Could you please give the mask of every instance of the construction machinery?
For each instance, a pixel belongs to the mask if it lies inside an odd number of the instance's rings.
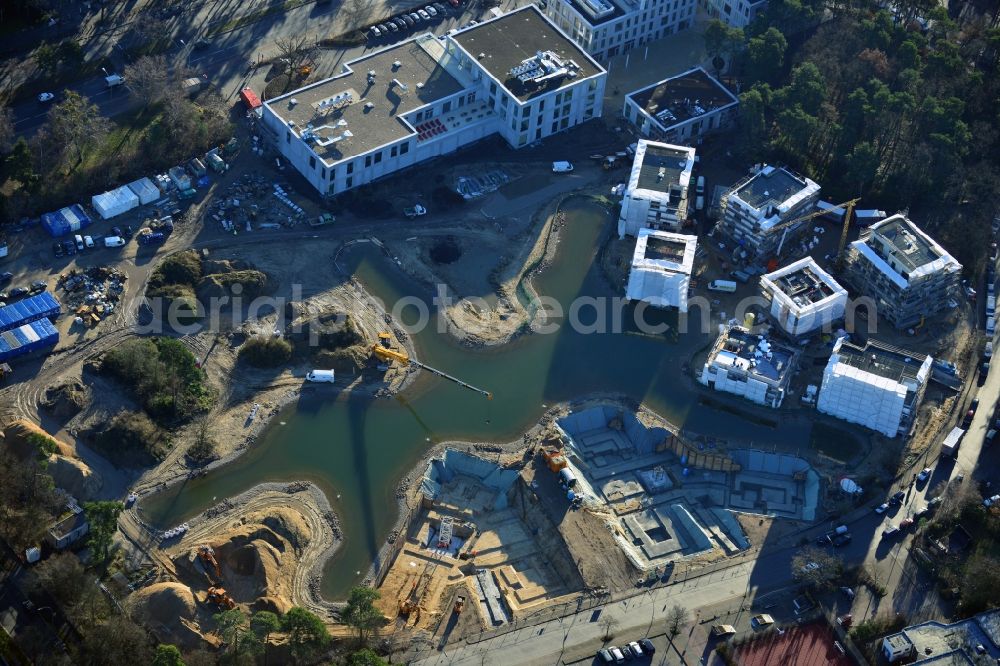
[[[465,595],[459,594],[457,597],[453,607],[454,614],[458,615],[463,611],[466,599]]]
[[[568,462],[561,450],[553,449],[548,450],[542,450],[541,454],[546,463],[547,466],[553,473],[557,473],[568,466]]]
[[[387,363],[396,362],[404,366],[414,366],[428,371],[463,387],[483,395],[489,400],[493,400],[493,393],[472,385],[433,367],[410,358],[406,352],[392,348],[392,336],[386,332],[379,332],[378,337],[378,342],[372,346],[373,355],[380,361]]]
[[[199,558],[206,569],[207,570],[214,572],[216,581],[221,581],[221,570],[212,547],[208,545],[199,545],[197,553]]]
[[[235,601],[228,594],[224,588],[220,587],[210,587],[208,591],[208,600],[225,610],[230,610],[236,607]]]
[[[772,232],[780,229],[784,230],[775,254],[776,258],[780,256],[788,230],[794,225],[811,220],[830,213],[828,209],[820,209],[813,212],[780,223],[772,227]],[[855,198],[844,203],[835,206],[835,208],[842,208],[845,210],[841,235],[838,246],[837,258],[837,262],[840,263],[842,259],[855,205],[860,201],[860,198]]]

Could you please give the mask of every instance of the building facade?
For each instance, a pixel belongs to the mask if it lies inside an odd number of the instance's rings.
[[[716,18],[733,27],[743,28],[750,24],[760,12],[767,8],[768,0],[706,0],[704,6],[710,18]]]
[[[643,137],[672,144],[698,144],[702,136],[732,126],[737,116],[739,101],[737,97],[718,81],[699,67],[627,94],[623,105],[623,115]]]
[[[805,336],[819,330],[830,331],[834,323],[844,318],[848,296],[847,291],[840,285],[809,256],[761,277],[760,286],[764,297],[770,302],[769,315],[781,330],[793,338]]]
[[[697,237],[641,228],[638,235],[626,291],[626,299],[644,302],[657,307],[676,307],[681,312],[687,312],[688,293],[697,244]]]
[[[931,372],[933,358],[869,340],[864,347],[850,343],[846,337],[838,338],[824,372],[817,405],[819,411],[852,423],[856,423],[891,437],[908,433],[926,388]]]
[[[820,186],[812,180],[798,175],[785,168],[760,164],[725,194],[720,202],[721,218],[717,230],[734,245],[733,259],[748,263],[763,261],[776,257],[796,240],[808,226],[808,221],[793,223],[795,219],[811,211],[819,199]]]
[[[696,6],[695,0],[548,0],[544,10],[547,16],[579,45],[601,63],[617,55],[623,54],[647,42],[667,36],[693,26]]]
[[[497,133],[517,149],[600,116],[606,71],[557,28],[533,5],[529,6],[440,38],[427,33],[347,63],[340,74],[268,101],[262,106],[262,124],[277,149],[322,195],[335,195],[458,149]]]
[[[631,172],[623,196],[618,226],[619,238],[627,235],[636,236],[641,229],[659,229],[677,231],[686,225],[691,204],[689,193],[696,149],[644,140],[640,140],[637,144]]]
[[[850,244],[847,257],[846,278],[859,292],[873,300],[878,314],[898,328],[903,329],[915,326],[946,308],[948,301],[957,294],[960,286],[962,267],[953,257],[905,216],[897,214],[883,220],[864,230],[858,240]]]
[[[753,334],[742,326],[724,326],[706,361],[699,379],[700,383],[715,390],[734,394],[761,405],[777,409],[785,398],[797,357],[795,350],[777,344],[762,335]]]

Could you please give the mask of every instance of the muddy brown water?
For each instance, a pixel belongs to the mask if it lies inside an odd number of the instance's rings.
[[[682,375],[681,365],[715,335],[715,330],[680,335],[638,335],[632,322],[632,308],[623,308],[624,333],[598,332],[612,327],[615,308],[609,305],[605,317],[596,317],[594,307],[583,304],[578,318],[590,330],[575,330],[563,320],[555,332],[525,336],[497,349],[466,349],[431,325],[412,337],[420,360],[494,393],[493,401],[424,372],[409,389],[392,399],[375,399],[347,394],[306,397],[273,419],[255,447],[236,461],[201,478],[185,482],[141,502],[146,517],[163,527],[182,522],[226,497],[233,496],[263,482],[307,479],[320,485],[341,519],[344,544],[325,566],[321,592],[329,599],[343,599],[369,568],[397,518],[396,488],[399,482],[433,443],[454,440],[506,442],[515,438],[536,421],[548,405],[596,392],[622,393],[642,402],[670,421],[707,436],[739,439],[761,445],[782,440],[808,442],[809,424],[783,421],[773,428],[703,404]],[[557,299],[567,312],[577,297],[614,297],[593,259],[613,226],[607,209],[588,199],[574,198],[564,204],[566,219],[555,260],[533,282],[538,293]],[[429,300],[429,295],[370,245],[361,245],[341,258],[370,292],[391,304],[406,296]],[[404,323],[413,324],[413,309],[402,311]]]

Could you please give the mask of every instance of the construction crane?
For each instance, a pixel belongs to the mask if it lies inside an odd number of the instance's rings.
[[[779,229],[784,229],[774,257],[780,256],[783,245],[790,227],[799,223],[811,220],[829,213],[829,210],[818,210],[811,213],[794,218],[794,219],[782,222],[772,227],[771,232],[775,231]],[[860,200],[860,198],[855,198],[847,202],[838,205],[834,208],[842,208],[845,210],[841,236],[838,247],[837,257],[839,262],[841,256],[844,250],[854,207]]]
[[[493,393],[472,385],[444,372],[409,357],[407,353],[392,348],[390,333],[383,332],[378,334],[379,340],[372,348],[373,355],[381,361],[390,362],[397,362],[404,366],[414,366],[428,371],[468,389],[484,395],[489,400],[493,400]]]

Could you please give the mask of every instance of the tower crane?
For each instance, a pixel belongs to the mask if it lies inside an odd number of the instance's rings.
[[[421,368],[457,384],[462,387],[484,395],[489,400],[493,400],[493,393],[472,385],[440,370],[409,357],[406,352],[391,348],[391,335],[385,331],[378,334],[379,341],[371,347],[375,357],[382,361],[397,362],[404,366],[413,366]]]
[[[841,262],[843,253],[846,245],[846,241],[855,205],[860,201],[860,198],[855,198],[836,206],[836,208],[843,208],[845,212],[844,215],[843,224],[837,252],[837,263]],[[772,232],[780,229],[784,230],[775,254],[776,257],[780,256],[783,245],[790,227],[799,223],[814,219],[830,212],[826,210],[818,210],[811,213],[806,214],[787,221],[783,221],[771,229]]]

